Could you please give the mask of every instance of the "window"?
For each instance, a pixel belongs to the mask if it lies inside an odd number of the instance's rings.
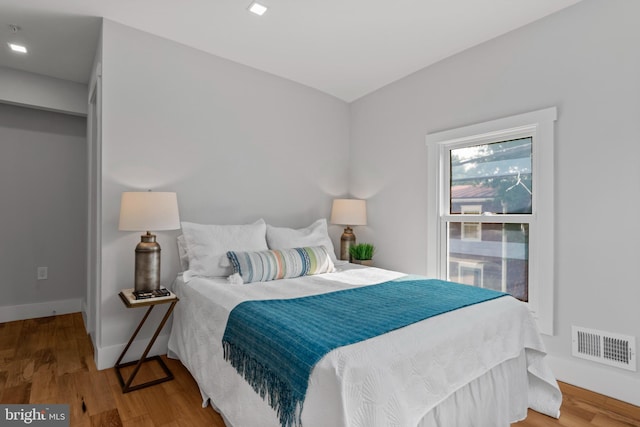
[[[440,278],[507,292],[528,303],[543,333],[553,334],[553,125],[556,118],[556,108],[551,108],[534,112],[428,135],[427,140],[429,151],[429,198],[432,202],[428,220],[429,236],[429,248],[428,273]]]

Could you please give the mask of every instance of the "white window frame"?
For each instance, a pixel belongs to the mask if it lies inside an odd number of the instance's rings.
[[[428,150],[428,176],[427,193],[430,201],[427,218],[428,237],[427,242],[427,275],[446,279],[447,269],[447,222],[479,221],[478,215],[450,215],[448,211],[450,186],[448,181],[449,171],[448,150],[469,145],[504,141],[524,136],[533,136],[532,149],[532,213],[528,215],[495,214],[495,222],[529,223],[529,308],[536,319],[541,334],[554,335],[554,169],[554,123],[557,118],[556,106],[545,109],[430,134],[425,137]],[[482,216],[482,222],[492,222],[490,217]]]

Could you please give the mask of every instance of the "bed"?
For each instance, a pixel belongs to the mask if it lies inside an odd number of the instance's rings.
[[[332,350],[315,365],[310,375],[300,421],[304,427],[449,426],[507,426],[526,417],[527,408],[558,418],[561,396],[556,381],[545,361],[544,347],[533,319],[526,305],[509,296],[472,305],[426,319],[366,340]],[[228,427],[279,427],[281,423],[274,409],[254,391],[249,384],[224,357],[222,342],[230,312],[242,302],[248,301],[296,298],[373,285],[400,279],[407,275],[399,272],[350,264],[337,265],[332,272],[244,284],[230,283],[228,277],[197,274],[196,246],[190,245],[188,274],[179,274],[172,288],[181,301],[176,307],[169,342],[169,356],[180,359],[197,382],[205,405],[209,403],[219,412]],[[235,245],[232,250],[247,250],[247,241]],[[293,240],[279,243],[286,246],[301,242]],[[234,245],[223,238],[220,244],[225,247]],[[267,247],[274,246],[276,240],[267,238]]]

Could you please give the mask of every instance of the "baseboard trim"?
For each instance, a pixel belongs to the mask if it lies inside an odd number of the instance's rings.
[[[0,323],[43,317],[80,312],[82,305],[82,298],[74,298],[72,299],[60,300],[37,303],[9,306],[2,306],[0,312]]]
[[[98,370],[102,370],[112,368],[120,355],[126,346],[124,343],[105,347],[100,347],[96,348],[95,358],[95,362]],[[139,359],[149,343],[150,337],[137,339],[133,342],[122,362],[123,363]],[[158,336],[147,357],[166,354],[168,349],[169,333]]]
[[[638,406],[640,406],[640,395],[637,390],[640,390],[640,380],[631,377],[629,372],[612,367],[605,366],[601,367],[595,363],[573,358],[569,359],[556,357],[547,355],[547,359],[552,370],[556,376],[557,380]]]

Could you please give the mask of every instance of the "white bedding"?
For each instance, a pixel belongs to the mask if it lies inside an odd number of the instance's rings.
[[[525,418],[527,407],[557,418],[562,396],[544,358],[544,348],[534,321],[526,305],[507,296],[440,315],[365,341],[336,349],[325,356],[312,371],[302,414],[303,427],[451,426],[464,425],[501,427]],[[386,270],[348,265],[333,273],[247,285],[233,285],[222,279],[193,278],[186,284],[179,276],[172,289],[181,299],[175,310],[169,345],[169,355],[180,359],[197,381],[205,403],[209,400],[222,415],[229,427],[279,427],[275,411],[254,392],[248,384],[223,357],[221,342],[229,312],[239,303],[246,300],[299,297],[391,280],[404,274]]]

